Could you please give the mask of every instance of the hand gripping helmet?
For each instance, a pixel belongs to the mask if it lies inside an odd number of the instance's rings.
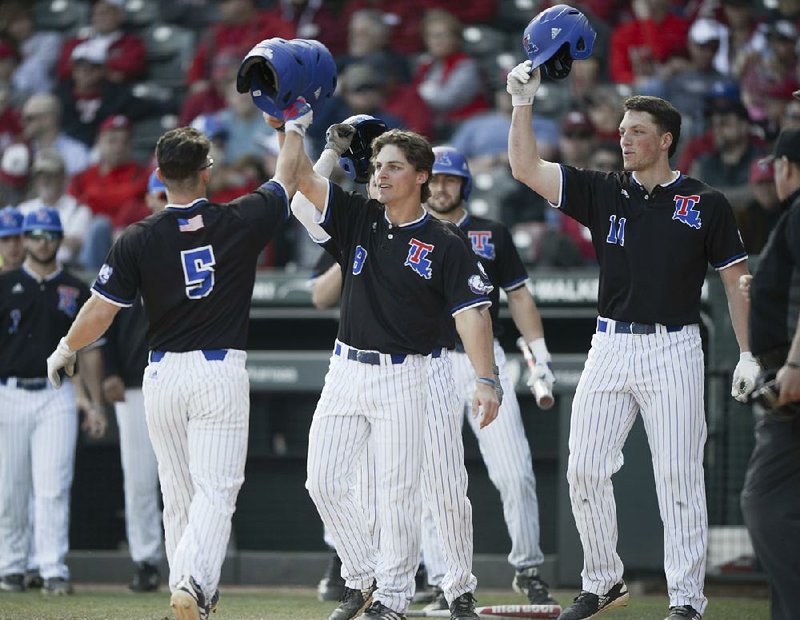
[[[340,157],[339,163],[349,178],[353,179],[357,183],[366,183],[369,179],[370,162],[372,155],[371,145],[374,138],[386,132],[388,128],[383,120],[364,114],[348,117],[343,123],[352,125],[355,130],[349,149]]]
[[[530,21],[523,34],[523,45],[526,55],[532,62],[532,69],[541,66],[543,74],[553,79],[563,79],[569,74],[573,60],[586,58],[590,56],[596,36],[596,33],[582,13],[573,7],[560,3],[540,13]]]
[[[433,148],[435,159],[432,170],[432,174],[445,174],[463,177],[464,181],[462,184],[461,193],[462,200],[468,200],[472,186],[472,177],[465,157],[456,149],[450,146],[438,146]]]
[[[301,58],[308,73],[308,80],[300,95],[314,108],[319,102],[331,97],[336,88],[337,80],[337,71],[335,62],[328,48],[317,40],[294,39],[288,43],[295,50],[295,55]]]
[[[255,104],[260,110],[278,118],[282,118],[282,112],[300,96],[308,85],[308,67],[287,40],[278,37],[262,41],[252,48],[240,65],[237,75],[236,86],[239,93],[249,92]]]

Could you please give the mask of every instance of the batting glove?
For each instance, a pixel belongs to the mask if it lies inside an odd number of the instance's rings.
[[[548,390],[552,391],[553,384],[555,383],[555,377],[550,367],[549,363],[536,363],[530,371],[526,384],[533,392],[534,384],[538,381],[542,381],[547,385]]]
[[[283,118],[285,122],[285,130],[297,133],[304,138],[307,128],[311,125],[313,118],[313,112],[310,106],[303,97],[299,97],[294,103],[283,111]]]
[[[738,402],[747,402],[748,397],[756,385],[756,380],[761,370],[758,363],[750,352],[743,352],[734,370],[731,394]]]
[[[61,384],[61,378],[58,371],[63,368],[68,376],[73,377],[76,358],[76,352],[71,349],[67,344],[65,338],[62,338],[59,343],[55,351],[48,357],[46,362],[47,368],[47,374],[50,381],[54,388],[59,388]]]
[[[532,105],[536,93],[541,82],[541,75],[538,66],[535,70],[531,71],[532,61],[526,60],[513,68],[507,75],[507,91],[512,97],[512,106],[525,106]]]
[[[351,125],[344,123],[330,125],[326,132],[326,140],[325,149],[334,151],[340,156],[349,149],[356,129]]]

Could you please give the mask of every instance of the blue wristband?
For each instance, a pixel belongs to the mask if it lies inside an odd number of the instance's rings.
[[[484,383],[493,387],[496,387],[497,383],[494,378],[484,377],[478,377],[476,382],[483,383]]]

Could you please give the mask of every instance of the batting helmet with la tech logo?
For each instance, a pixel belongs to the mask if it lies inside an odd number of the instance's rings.
[[[542,73],[552,79],[564,79],[570,72],[573,60],[589,58],[596,38],[596,33],[583,13],[573,7],[563,4],[559,4],[541,12],[532,19],[523,32],[523,46],[526,54],[532,62],[531,70],[541,66]]]
[[[432,170],[432,175],[441,174],[459,176],[464,179],[461,190],[461,196],[463,200],[468,200],[472,186],[472,177],[465,157],[456,149],[450,146],[438,146],[433,148],[435,159]]]

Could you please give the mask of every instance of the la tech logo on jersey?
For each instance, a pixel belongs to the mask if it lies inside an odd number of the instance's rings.
[[[700,196],[696,195],[688,196],[674,195],[675,209],[672,219],[677,220],[691,227],[699,230],[701,227],[701,220],[699,211],[696,208],[700,201]]]
[[[431,266],[431,261],[427,257],[433,250],[435,246],[432,244],[428,244],[413,238],[409,241],[409,252],[404,264],[404,266],[408,266],[418,274],[426,279],[430,279],[432,275]]]
[[[490,260],[494,260],[496,256],[495,247],[491,240],[492,238],[492,231],[468,231],[468,235],[471,242],[472,248],[474,253],[479,256]]]

